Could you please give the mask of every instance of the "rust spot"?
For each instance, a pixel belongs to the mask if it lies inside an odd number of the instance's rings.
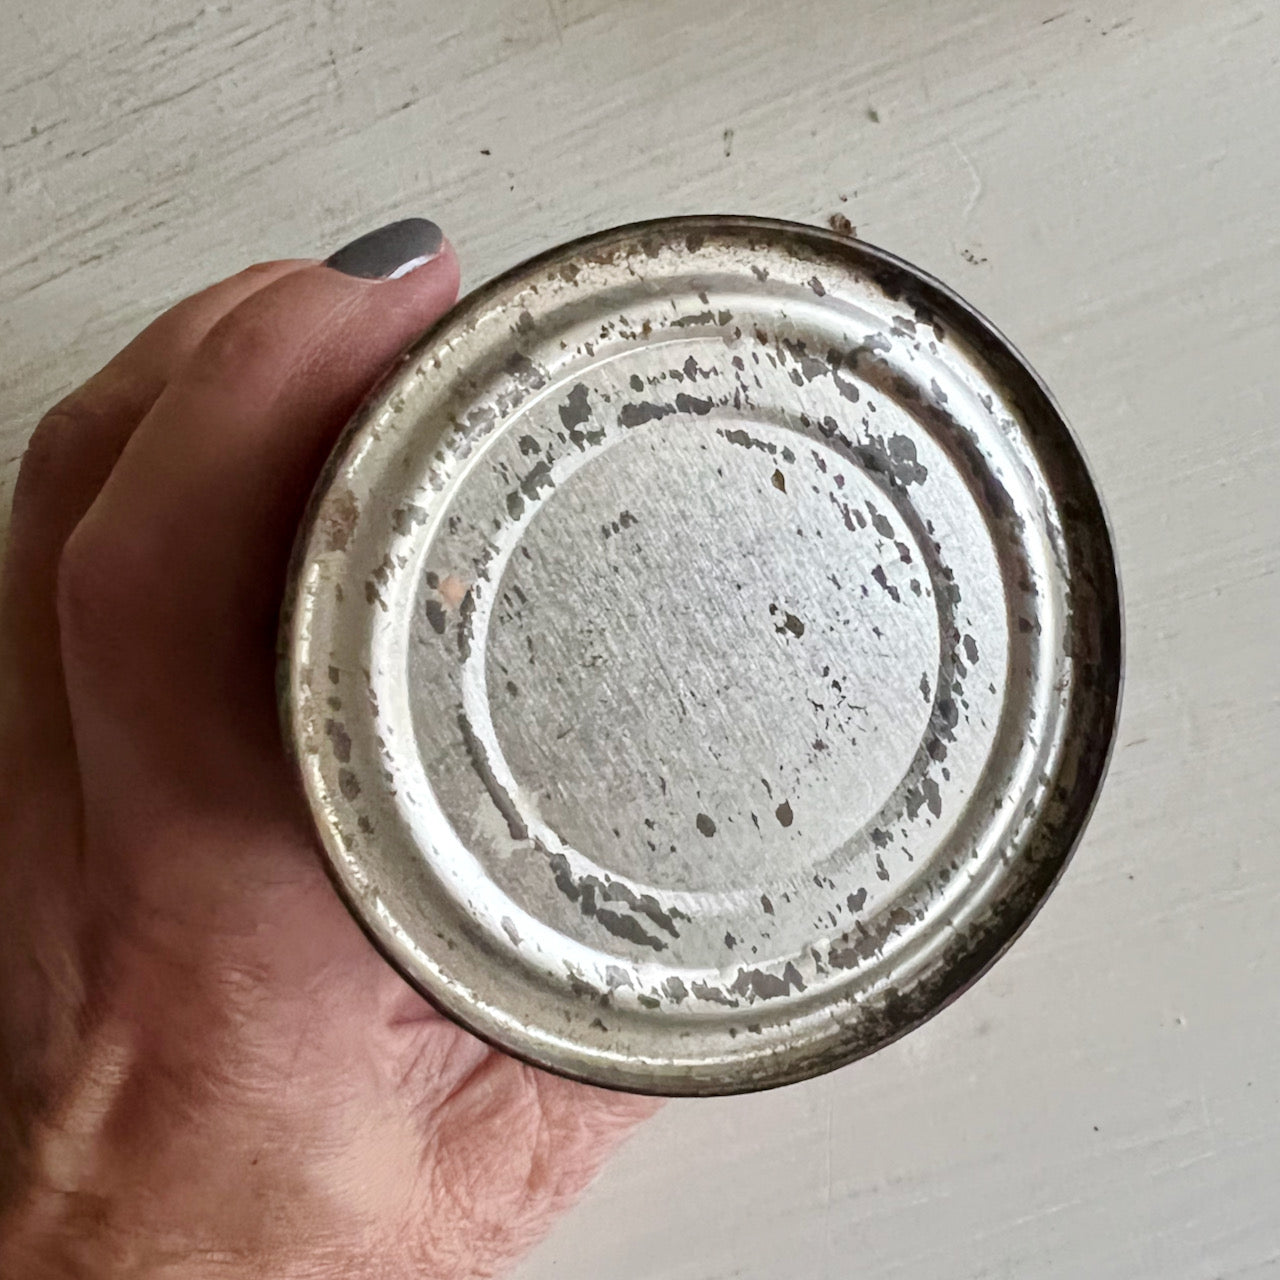
[[[445,605],[451,609],[457,609],[467,594],[469,588],[462,580],[452,575],[446,575],[439,583],[438,591]]]
[[[618,418],[619,424],[624,427],[634,427],[649,421],[659,419],[676,411],[670,404],[658,404],[650,402],[626,403],[620,407]]]
[[[788,633],[798,638],[802,637],[805,632],[805,625],[796,615],[784,610],[780,611],[776,605],[770,605],[770,613],[775,615],[780,612],[784,615],[781,623],[775,625],[775,631],[779,634]]]
[[[330,718],[325,721],[324,730],[332,745],[335,757],[342,764],[350,763],[352,742],[343,722]]]
[[[688,990],[682,979],[674,975],[665,980],[662,989],[666,995],[676,1003],[680,1003],[688,997]]]
[[[805,985],[794,963],[788,961],[780,977],[760,969],[740,970],[730,989],[737,994],[763,1000],[786,996],[791,990],[804,991]]]
[[[714,403],[711,399],[704,399],[690,396],[684,393],[679,393],[675,399],[675,405],[677,410],[683,413],[690,413],[701,416],[709,413]]]
[[[691,990],[694,997],[699,1000],[734,1008],[738,1007],[739,1002],[730,998],[719,988],[704,982],[696,981],[691,984]]]
[[[393,514],[393,528],[398,535],[404,536],[411,532],[413,528],[423,525],[427,519],[427,512],[422,507],[415,504],[408,504]]]
[[[359,517],[359,507],[354,494],[346,487],[333,492],[327,505],[323,523],[323,533],[326,549],[331,552],[340,552],[345,550]]]
[[[443,635],[446,629],[446,616],[444,608],[437,600],[430,599],[425,602],[424,610],[428,623],[436,634]]]

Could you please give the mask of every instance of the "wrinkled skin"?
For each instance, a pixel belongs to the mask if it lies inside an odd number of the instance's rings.
[[[257,266],[177,305],[40,423],[19,475],[0,603],[0,1069],[0,1275],[26,1277],[474,1277],[496,1273],[537,1239],[651,1103],[554,1079],[492,1051],[435,1013],[373,951],[333,894],[280,744],[273,703],[273,634],[291,537],[312,482],[344,421],[400,348],[453,303],[458,268],[448,245],[438,258],[397,281],[357,280],[309,261]]]

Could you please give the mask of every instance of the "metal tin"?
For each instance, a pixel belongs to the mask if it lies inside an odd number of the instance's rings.
[[[281,640],[284,722],[336,885],[387,959],[440,1008],[487,1040],[541,1067],[603,1085],[669,1095],[761,1089],[811,1076],[873,1051],[930,1016],[977,977],[1015,937],[1050,891],[1082,831],[1109,758],[1121,685],[1121,613],[1116,568],[1103,510],[1078,448],[1046,389],[1006,340],[953,292],[892,255],[855,240],[792,224],[719,216],[644,224],[598,234],[530,261],[472,295],[419,342],[349,428],[322,477],[299,540]]]

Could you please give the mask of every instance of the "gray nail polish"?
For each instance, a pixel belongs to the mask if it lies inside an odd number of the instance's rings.
[[[326,260],[325,265],[351,276],[370,279],[397,279],[438,256],[443,242],[443,232],[434,222],[420,218],[409,218],[391,223],[359,237],[338,250]]]

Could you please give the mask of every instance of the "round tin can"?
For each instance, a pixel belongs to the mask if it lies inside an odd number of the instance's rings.
[[[1091,811],[1113,741],[1121,684],[1121,599],[1105,514],[1078,447],[1045,387],[1007,341],[952,291],[894,256],[859,241],[796,225],[733,216],[644,223],[592,236],[527,262],[466,299],[411,350],[350,426],[323,474],[298,541],[282,632],[283,721],[335,884],[384,956],[438,1007],[488,1041],[538,1066],[601,1085],[665,1094],[714,1094],[765,1088],[815,1075],[877,1049],[936,1012],[987,968],[1027,923],[1057,880]]]

